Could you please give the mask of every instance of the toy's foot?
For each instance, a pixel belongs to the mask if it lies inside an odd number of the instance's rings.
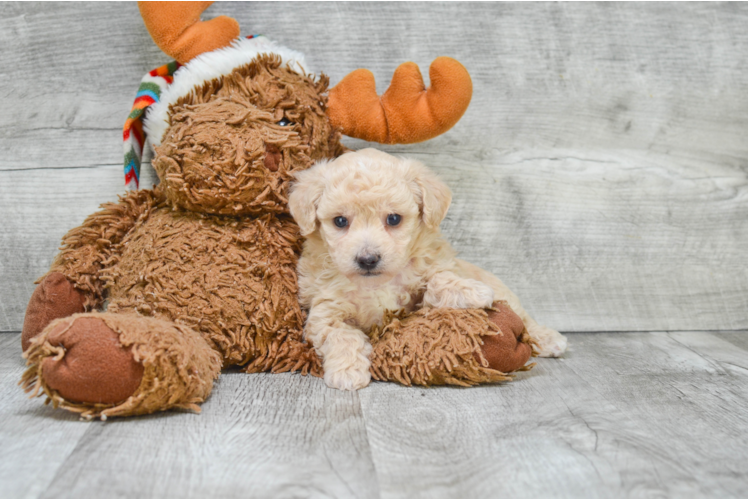
[[[47,336],[47,340],[52,346],[62,349],[62,356],[48,357],[42,361],[42,375],[48,387],[57,393],[66,400],[79,403],[112,404],[123,402],[137,390],[141,383],[144,371],[143,365],[134,359],[131,348],[122,346],[119,340],[119,334],[107,326],[101,318],[91,317],[65,318],[56,323]]]
[[[54,405],[76,412],[87,418],[144,414],[176,407],[199,411],[197,404],[203,402],[211,392],[213,381],[221,370],[221,358],[198,333],[184,326],[164,321],[127,314],[101,313],[87,313],[56,320],[31,341],[29,349],[24,353],[29,366],[23,376],[22,383],[25,389],[37,395],[42,391]]]
[[[507,373],[521,369],[532,355],[532,348],[522,320],[505,302],[498,301],[493,303],[493,311],[488,311],[488,317],[491,322],[498,327],[501,333],[498,335],[482,336],[483,343],[482,352],[488,362],[490,368]]]
[[[558,332],[550,328],[535,323],[528,326],[528,331],[532,339],[535,341],[539,357],[560,357],[567,349],[568,343],[567,338]]]
[[[532,354],[530,338],[518,316],[504,302],[494,302],[493,306],[496,311],[489,311],[488,315],[482,309],[462,309],[424,308],[407,315],[400,313],[385,317],[385,327],[371,331],[373,347],[371,359],[371,371],[374,379],[395,381],[407,385],[442,385],[446,384],[467,386],[511,380],[510,372],[525,369],[525,364]]]
[[[22,350],[26,351],[30,344],[31,339],[38,335],[48,325],[55,319],[64,318],[76,313],[84,312],[85,295],[74,287],[70,281],[62,274],[58,272],[48,274],[37,286],[32,295],[27,308],[22,333]]]

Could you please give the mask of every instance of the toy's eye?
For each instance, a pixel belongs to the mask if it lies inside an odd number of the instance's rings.
[[[338,216],[333,219],[335,226],[339,228],[343,228],[347,226],[348,222],[347,218],[346,218],[342,216]]]
[[[283,126],[285,127],[286,126],[293,125],[293,121],[292,123],[288,118],[284,117],[278,122],[277,121],[277,125]]]
[[[392,226],[397,226],[401,221],[401,216],[398,214],[389,214],[386,219],[387,225]]]

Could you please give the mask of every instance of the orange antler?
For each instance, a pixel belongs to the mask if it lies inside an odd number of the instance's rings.
[[[181,63],[185,63],[200,54],[230,45],[240,34],[240,27],[235,19],[224,16],[220,16],[208,21],[200,21],[200,14],[211,5],[213,1],[177,1],[173,2],[163,1],[146,2],[140,1],[138,5],[145,24],[155,43],[161,50]]]
[[[349,74],[329,92],[327,115],[333,125],[342,129],[344,134],[365,140],[389,144],[422,142],[446,132],[460,119],[468,107],[472,94],[472,81],[465,67],[453,58],[439,57],[432,62],[429,72],[431,87],[426,89],[418,66],[411,62],[400,65],[396,70],[389,88],[380,98],[376,93],[374,76],[369,70],[359,69]]]

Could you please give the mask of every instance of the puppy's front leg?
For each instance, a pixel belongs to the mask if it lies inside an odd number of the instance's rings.
[[[494,291],[487,285],[477,280],[461,277],[449,271],[443,271],[435,274],[428,280],[423,304],[427,306],[463,309],[474,308],[486,308],[492,306],[494,299]]]
[[[329,387],[344,390],[356,390],[367,386],[371,379],[369,358],[372,348],[368,337],[360,330],[344,322],[345,312],[327,301],[311,307],[305,330],[305,336],[313,345],[323,361],[324,375],[324,380]]]

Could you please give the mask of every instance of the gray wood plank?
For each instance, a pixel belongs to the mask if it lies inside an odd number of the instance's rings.
[[[166,61],[143,28],[136,3],[117,3],[105,6],[53,3],[3,3],[0,7],[0,42],[4,48],[0,57],[3,113],[0,117],[0,147],[3,152],[0,169],[67,167],[121,162],[121,130],[141,77],[148,71]]]
[[[740,349],[748,352],[748,335],[744,335],[741,331],[720,331],[718,332],[713,332],[713,335],[721,339],[734,345]]]
[[[744,497],[748,492],[745,478],[748,473],[748,372],[727,367],[721,357],[740,356],[745,366],[748,351],[729,352],[726,343],[706,332],[685,332],[669,336],[663,333],[595,334],[570,334],[572,351],[562,360],[540,360],[537,368],[506,385],[468,389],[406,390],[389,384],[377,384],[360,392],[375,464],[383,497]],[[691,345],[684,345],[683,338],[692,339]]]
[[[748,247],[748,180],[741,160],[689,154],[675,155],[641,151],[527,150],[506,154],[484,149],[477,151],[441,151],[435,154],[413,154],[434,168],[454,190],[453,204],[442,228],[465,259],[495,273],[509,285],[538,320],[566,331],[615,331],[697,329],[745,329],[748,325],[748,261],[744,249]]]
[[[494,272],[510,286],[539,321],[565,331],[613,331],[697,329],[739,329],[748,327],[748,271],[744,250],[748,245],[748,180],[739,163],[694,155],[679,156],[637,151],[603,152],[542,150],[502,154],[492,150],[473,151],[457,148],[432,154],[412,154],[434,168],[453,188],[455,199],[442,229],[465,259]],[[0,273],[6,286],[0,292],[0,330],[20,330],[33,280],[45,272],[64,232],[77,225],[102,202],[115,199],[121,191],[121,170],[117,165],[85,169],[53,169],[42,171],[0,171],[0,213],[7,214],[0,235]],[[144,186],[155,181],[151,169],[145,169]]]
[[[336,82],[353,69],[366,66],[376,74],[380,91],[385,89],[397,64],[410,59],[424,70],[437,55],[449,55],[463,61],[474,78],[474,99],[469,111],[452,132],[429,143],[429,151],[459,143],[508,150],[519,148],[627,148],[724,152],[745,158],[748,99],[742,90],[748,85],[748,6],[741,4],[690,3],[686,4],[568,3],[363,3],[218,3],[206,11],[206,18],[223,14],[236,17],[246,33],[262,33],[306,54],[314,72],[325,71]],[[76,3],[3,3],[0,13],[0,36],[4,49],[0,55],[3,111],[0,121],[0,169],[31,168],[46,165],[66,167],[94,164],[114,164],[120,161],[119,132],[142,74],[168,60],[152,43],[133,3],[80,4]]]
[[[43,399],[30,400],[16,384],[23,370],[19,334],[1,334],[0,342],[0,444],[4,458],[0,463],[0,497],[191,497],[379,497],[379,492],[357,394],[328,389],[320,379],[293,374],[274,375],[266,374],[251,375],[235,372],[223,374],[200,415],[183,412],[171,412],[136,418],[91,422],[79,421],[76,415],[42,406]]]
[[[312,67],[330,73],[333,83],[358,66],[371,68],[383,91],[396,64],[410,58],[425,67],[436,55],[449,54],[465,62],[474,78],[474,102],[463,119],[450,133],[423,144],[382,148],[388,151],[421,158],[449,181],[455,192],[454,206],[443,228],[467,259],[493,271],[512,286],[538,320],[566,331],[748,328],[748,268],[743,250],[748,242],[746,122],[748,99],[741,90],[748,82],[748,34],[744,29],[748,8],[745,4],[473,4],[325,4],[217,3],[205,14],[236,16],[247,33],[260,32],[307,53]],[[33,279],[45,271],[62,234],[122,189],[120,128],[142,73],[167,61],[148,37],[134,4],[0,3],[0,57],[3,112],[0,116],[0,211],[4,216],[0,237],[0,330],[19,330]],[[364,141],[348,140],[352,147],[367,146]]]
[[[41,406],[41,400],[29,401],[15,383],[21,372],[18,334],[0,334],[0,376],[4,387],[0,407],[0,445],[12,459],[0,461],[0,496],[44,497],[173,497],[339,496],[354,497],[744,497],[748,492],[744,478],[748,472],[748,352],[725,338],[748,339],[747,331],[731,332],[571,333],[572,351],[563,360],[540,360],[536,369],[507,384],[472,388],[408,388],[380,382],[354,394],[328,390],[320,380],[296,375],[224,374],[200,415],[177,412],[103,422],[79,422],[74,415]]]
[[[379,493],[357,394],[329,390],[320,379],[291,375],[227,373],[222,375],[211,397],[204,405],[201,415],[173,412],[141,418],[94,423],[44,492],[44,497],[252,497],[378,497]]]
[[[66,412],[55,411],[50,407],[42,406],[42,399],[31,400],[17,385],[24,368],[24,362],[21,357],[20,333],[10,334],[0,334],[0,448],[2,455],[0,462],[0,498],[35,498],[41,495],[51,482],[60,468],[76,447],[81,438],[91,426],[87,423],[79,421],[77,416]]]

